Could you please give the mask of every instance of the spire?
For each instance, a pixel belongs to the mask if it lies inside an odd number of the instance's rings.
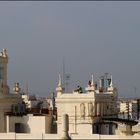
[[[56,89],[57,93],[62,94],[63,90],[62,85],[61,75],[59,73],[59,80],[58,85]]]
[[[92,73],[91,85],[92,86],[94,86],[94,80],[93,75]]]
[[[59,78],[58,87],[61,87],[62,85],[61,75],[59,73]]]
[[[111,75],[109,87],[107,89],[108,92],[113,93],[114,93],[114,89],[115,89],[113,86],[113,80],[112,75]]]
[[[110,87],[113,87],[113,83],[112,74],[111,77]]]
[[[7,57],[7,50],[5,49],[3,49],[3,57]]]

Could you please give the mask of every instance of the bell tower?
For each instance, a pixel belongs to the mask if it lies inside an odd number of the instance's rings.
[[[5,94],[7,94],[9,92],[9,88],[7,84],[7,71],[8,57],[6,50],[7,49],[3,49],[2,53],[1,51],[0,54],[0,93]]]

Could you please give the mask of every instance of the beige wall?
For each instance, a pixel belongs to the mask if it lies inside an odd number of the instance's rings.
[[[17,98],[13,98],[12,97],[13,96],[9,96],[10,97],[12,98],[10,99],[9,97],[8,99],[8,96],[9,94],[7,96],[5,95],[3,95],[7,97],[3,98],[5,97],[1,97],[0,100],[0,132],[6,132],[6,120],[5,116],[6,118],[5,113],[11,111],[11,105],[13,104],[21,101],[21,99]]]
[[[49,116],[36,116],[29,115],[20,117],[14,116],[10,116],[9,119],[9,132],[15,132],[15,123],[22,123],[24,127],[23,129],[24,133],[30,133],[34,134],[39,133],[39,134],[46,133],[51,133],[51,127],[52,121],[52,117],[48,115]]]
[[[59,99],[59,97],[56,99],[57,107],[58,120],[57,121],[58,126],[56,127],[58,128],[57,130],[58,134],[61,134],[62,130],[62,117],[61,115],[66,113],[67,114],[69,115],[69,133],[87,133],[87,134],[91,133],[92,129],[91,128],[91,124],[88,123],[91,123],[90,117],[88,117],[89,113],[89,109],[88,105],[91,101],[92,103],[94,102],[94,98],[92,94],[80,94],[82,95],[76,94],[63,94],[61,97],[61,94]],[[85,109],[84,110],[84,117],[81,116],[81,104],[83,104]],[[85,128],[83,131],[79,128]],[[94,104],[93,105],[94,107]]]
[[[116,113],[117,107],[115,94],[111,93],[102,93],[102,94],[94,92],[89,92],[80,94],[76,92],[70,93],[60,93],[60,91],[58,95],[57,93],[56,102],[58,118],[57,120],[58,128],[58,133],[59,135],[62,131],[61,124],[62,120],[62,115],[64,114],[68,114],[69,118],[69,133],[73,133],[84,134],[82,133],[88,134],[92,134],[92,123],[98,121],[101,116],[106,115],[110,115]],[[82,128],[84,129],[80,129],[80,127]],[[84,128],[85,126],[85,130]]]

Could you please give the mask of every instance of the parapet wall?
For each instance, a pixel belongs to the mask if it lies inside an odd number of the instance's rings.
[[[0,136],[0,140],[5,140],[3,139],[10,140],[18,140],[25,139],[23,140],[30,139],[34,139],[47,140],[51,140],[52,138],[52,140],[56,139],[54,140],[60,139],[60,135],[56,134],[24,134],[8,133],[1,133]],[[140,139],[140,135],[127,136],[117,135],[100,135],[96,134],[88,135],[81,135],[71,134],[70,136],[72,140],[79,139],[97,139],[95,140],[104,139]]]

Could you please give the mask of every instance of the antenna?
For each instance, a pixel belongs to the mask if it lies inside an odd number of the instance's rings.
[[[26,82],[26,94],[29,95],[28,90],[28,82]]]
[[[137,89],[138,88],[134,87],[134,95],[136,98],[137,94],[136,96],[137,90]]]
[[[70,80],[70,74],[68,73],[66,73],[65,68],[65,61],[63,57],[63,78],[62,76],[63,82],[63,87],[65,92],[68,91],[68,87],[69,83],[68,81]]]
[[[68,87],[69,83],[68,81],[70,80],[70,74],[66,73],[68,74],[65,74],[65,91],[68,91]]]

